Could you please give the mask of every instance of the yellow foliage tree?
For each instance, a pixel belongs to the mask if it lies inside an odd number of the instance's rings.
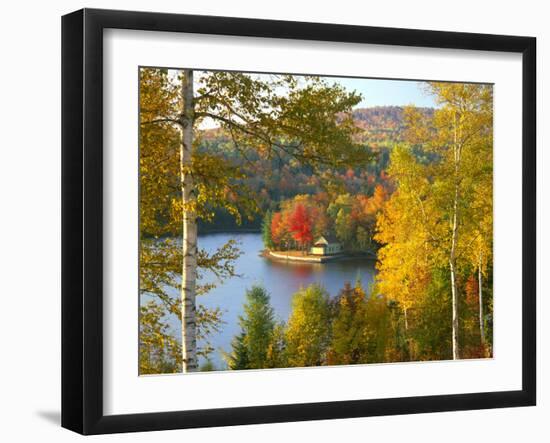
[[[289,366],[294,367],[319,366],[326,361],[327,351],[330,338],[330,318],[329,295],[320,285],[312,285],[295,293],[292,300],[292,312],[285,331],[286,349],[286,360]]]
[[[377,281],[381,292],[398,302],[406,314],[422,298],[435,268],[448,268],[450,279],[452,314],[452,354],[454,359],[460,358],[459,321],[459,295],[464,267],[472,262],[472,254],[478,259],[486,255],[480,267],[480,276],[491,260],[492,190],[492,86],[486,85],[447,83],[430,83],[428,88],[440,106],[431,117],[413,108],[406,109],[407,135],[408,145],[395,148],[391,156],[390,176],[396,184],[396,189],[378,220],[376,239],[384,245],[379,254]]]

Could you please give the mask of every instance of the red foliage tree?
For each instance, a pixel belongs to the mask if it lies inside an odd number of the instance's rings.
[[[302,203],[297,203],[289,218],[289,230],[292,234],[293,239],[297,241],[304,249],[313,241],[312,228],[312,222],[311,217],[307,209]]]

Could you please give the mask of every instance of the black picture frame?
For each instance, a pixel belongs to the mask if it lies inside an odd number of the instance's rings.
[[[157,13],[83,9],[64,16],[62,20],[62,426],[83,434],[94,434],[325,419],[524,406],[536,405],[536,68],[536,38],[524,37],[386,28]],[[102,297],[103,271],[103,87],[103,31],[109,28],[341,42],[522,53],[523,74],[522,121],[523,194],[522,270],[522,390],[511,391],[311,403],[120,415],[103,415],[103,301]]]

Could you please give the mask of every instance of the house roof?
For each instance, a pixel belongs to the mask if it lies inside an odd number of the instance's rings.
[[[321,244],[325,245],[328,244],[340,243],[336,237],[332,234],[327,234],[329,235],[324,235],[319,237],[315,242],[314,244],[316,245]]]

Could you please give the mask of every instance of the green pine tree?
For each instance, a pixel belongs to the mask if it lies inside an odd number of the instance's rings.
[[[254,286],[246,292],[246,302],[244,306],[244,315],[238,318],[241,329],[241,333],[233,339],[232,346],[232,351],[228,358],[228,364],[231,369],[256,369],[269,367],[269,358],[268,353],[272,343],[276,323],[273,309],[270,304],[270,296],[264,288],[259,286]]]
[[[232,348],[232,352],[228,358],[228,367],[233,370],[243,369],[247,369],[249,366],[248,353],[245,344],[245,333],[241,332],[240,334],[234,337],[231,343]]]
[[[268,210],[265,215],[262,222],[262,237],[265,248],[269,249],[273,249],[274,246],[272,238],[271,230],[272,218],[273,216],[272,211]]]

